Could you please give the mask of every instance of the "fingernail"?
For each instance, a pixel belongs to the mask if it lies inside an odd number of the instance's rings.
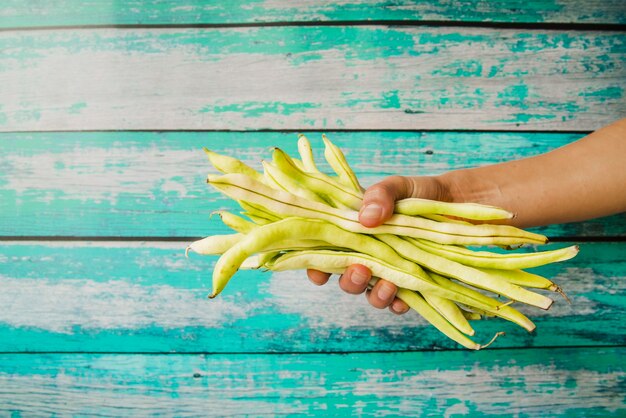
[[[399,314],[404,313],[404,307],[401,302],[400,303],[397,299],[390,305],[390,309],[395,313]]]
[[[361,286],[365,284],[368,280],[367,276],[357,271],[353,271],[350,277],[351,282],[356,285]]]
[[[376,203],[371,203],[366,206],[361,210],[360,217],[363,219],[373,220],[377,220],[381,218],[383,207]]]
[[[383,283],[378,290],[377,294],[379,299],[382,300],[386,300],[390,299],[394,296],[395,292],[395,288],[391,285],[387,284]]]

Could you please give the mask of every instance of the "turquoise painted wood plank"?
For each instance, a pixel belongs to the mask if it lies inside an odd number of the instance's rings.
[[[257,416],[297,415],[316,416],[368,416],[388,414],[398,416],[444,416],[603,417],[622,416],[626,413],[624,356],[626,348],[602,348],[507,350],[473,353],[461,352],[369,353],[338,355],[35,355],[0,355],[0,411],[4,414],[40,415],[169,416],[227,416],[251,414]]]
[[[218,299],[208,300],[211,273],[217,257],[184,256],[185,243],[131,242],[28,242],[20,243],[2,242],[0,249],[0,352],[246,352],[342,352],[460,348],[415,314],[399,316],[372,308],[363,297],[345,294],[338,289],[335,279],[327,286],[316,287],[299,271],[276,274],[253,271],[238,272]],[[498,330],[508,333],[496,342],[495,347],[524,347],[599,345],[626,345],[626,242],[582,244],[580,256],[570,261],[533,270],[561,284],[572,301],[571,305],[559,296],[550,310],[520,307],[538,326],[533,335],[511,323],[496,319],[475,322],[476,341],[487,342]]]
[[[248,130],[312,129],[577,130],[594,130],[626,115],[626,34],[621,32],[417,27],[297,27],[197,29],[115,29],[0,31],[0,82],[4,88],[0,103],[0,131],[79,130],[163,130],[202,129]]]
[[[285,0],[232,0],[228,2],[211,1],[139,0],[120,2],[109,0],[98,0],[87,3],[75,0],[58,0],[34,3],[17,0],[5,0],[0,11],[0,27],[30,27],[82,25],[159,24],[231,24],[269,22],[353,21],[386,20],[536,23],[604,23],[613,24],[626,23],[626,8],[621,0],[550,0],[511,0],[492,2],[473,0],[438,2],[427,0],[353,0],[338,2],[300,1],[296,2]]]
[[[220,209],[238,210],[235,204],[205,184],[206,175],[213,171],[201,149],[204,145],[218,152],[237,157],[259,170],[263,159],[271,158],[271,146],[280,146],[292,155],[297,155],[297,135],[293,133],[120,132],[74,133],[0,134],[0,236],[145,236],[196,237],[225,232],[219,220],[209,221],[210,212]],[[328,132],[329,137],[341,147],[364,185],[370,185],[389,175],[435,175],[450,170],[507,161],[546,152],[580,138],[580,134],[459,132]],[[588,222],[562,225],[536,229],[550,236],[626,236],[625,214]],[[324,161],[321,133],[309,133],[316,158],[326,172],[332,172]]]

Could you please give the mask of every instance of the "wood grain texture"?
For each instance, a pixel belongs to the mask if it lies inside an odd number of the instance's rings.
[[[238,210],[236,204],[205,184],[207,173],[216,173],[201,150],[202,146],[239,158],[257,169],[261,169],[261,160],[271,157],[270,147],[277,145],[292,155],[297,155],[296,133],[111,132],[107,133],[77,133],[0,134],[0,236],[117,236],[196,237],[225,232],[218,219],[209,220],[210,213],[218,209]],[[389,175],[434,175],[453,169],[489,164],[540,154],[578,139],[579,134],[461,132],[328,132],[329,137],[341,147],[364,185],[370,185]],[[535,229],[550,236],[626,236],[625,214],[588,222],[551,226]],[[320,133],[309,133],[309,137],[315,149],[315,157],[325,171],[331,172],[323,160],[323,146]]]
[[[501,350],[475,353],[463,352],[374,353],[338,355],[0,355],[0,414],[41,415],[166,416],[275,416],[279,415],[352,416],[392,415],[401,416],[468,416],[579,417],[618,417],[626,413],[624,384],[626,377],[623,360],[626,353],[624,348]]]
[[[622,0],[550,0],[511,0],[492,2],[472,0],[434,2],[429,0],[350,0],[338,2],[323,2],[312,0],[300,0],[296,3],[286,0],[233,0],[226,2],[211,0],[196,1],[156,0],[135,0],[122,2],[110,0],[93,0],[87,3],[76,0],[55,0],[44,2],[26,2],[19,0],[5,0],[0,11],[0,27],[34,27],[76,25],[169,24],[223,24],[291,22],[309,22],[389,20],[422,21],[546,23],[604,23],[613,24],[626,23],[626,8]]]
[[[0,49],[5,52],[0,60],[0,131],[145,129],[149,130],[218,129],[234,130],[333,129],[594,130],[626,115],[626,34],[618,32],[416,27],[295,27],[276,27],[209,29],[112,29],[8,31],[0,33]]]
[[[220,296],[212,301],[206,298],[211,286],[211,273],[217,257],[192,255],[188,260],[184,256],[185,243],[100,242],[14,243],[4,242],[0,247],[0,329],[0,352],[186,352],[340,352],[460,348],[415,314],[399,316],[372,308],[362,296],[357,297],[340,292],[334,279],[327,286],[317,287],[310,283],[302,271],[275,274],[253,271],[238,272]],[[626,276],[625,243],[582,244],[580,255],[572,260],[532,270],[552,279],[563,287],[572,301],[571,306],[558,296],[550,311],[527,307],[519,307],[537,323],[537,330],[531,334],[511,323],[496,319],[474,322],[477,342],[487,342],[498,330],[508,333],[496,342],[495,347],[591,346],[626,345]]]

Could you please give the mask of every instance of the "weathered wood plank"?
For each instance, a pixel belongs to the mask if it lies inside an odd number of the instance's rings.
[[[0,11],[0,27],[32,27],[78,25],[163,24],[229,24],[266,22],[361,21],[377,20],[382,21],[452,21],[475,22],[556,23],[604,23],[613,24],[626,23],[626,9],[622,0],[550,0],[512,0],[493,2],[474,0],[447,2],[436,2],[429,0],[352,0],[337,2],[323,2],[308,0],[295,2],[286,0],[233,0],[226,2],[215,1],[139,0],[120,2],[109,0],[96,0],[87,3],[75,0],[56,0],[44,2],[26,2],[19,0],[5,0]]]
[[[184,256],[184,243],[87,243],[67,242],[45,243],[5,243],[0,249],[0,352],[76,351],[81,352],[346,352],[368,350],[408,350],[458,347],[415,314],[398,316],[371,308],[364,299],[340,292],[335,282],[320,288],[310,284],[303,272],[269,273],[249,271],[237,273],[221,296],[209,301],[211,271],[217,257]],[[626,276],[625,243],[595,243],[582,245],[580,256],[567,262],[535,269],[562,286],[572,301],[571,306],[559,297],[549,311],[526,307],[520,308],[537,323],[537,331],[530,334],[513,324],[497,319],[475,322],[476,341],[487,342],[495,332],[504,331],[508,334],[497,341],[496,347],[611,345],[626,344]]]
[[[8,236],[202,236],[225,232],[218,219],[208,220],[210,212],[222,208],[236,209],[235,204],[206,185],[206,174],[213,171],[200,147],[206,146],[218,152],[238,157],[257,169],[261,169],[260,161],[271,157],[270,147],[278,146],[297,156],[295,133],[111,132],[107,133],[76,133],[0,134],[0,235]],[[370,185],[388,175],[435,175],[451,169],[496,163],[546,152],[580,138],[581,134],[449,132],[336,132],[328,134],[343,150],[364,185]],[[550,236],[626,236],[625,215],[619,215],[594,221],[541,228],[537,230]],[[323,161],[323,146],[320,133],[309,133],[317,160],[326,172],[331,170]]]
[[[279,129],[461,129],[592,130],[626,115],[626,34],[618,32],[586,32],[467,28],[397,27],[280,27],[208,29],[118,29],[7,31],[0,33],[0,86],[0,131],[142,129],[147,130],[216,129],[238,130]]]
[[[546,416],[589,417],[623,416],[626,412],[624,355],[626,348],[501,350],[475,353],[461,352],[369,353],[341,355],[108,355],[0,355],[0,410],[3,414],[20,413],[24,416],[89,415],[122,416],[228,416],[250,414],[257,416],[297,415],[316,416],[367,416],[385,414],[404,416],[509,416],[542,417]]]

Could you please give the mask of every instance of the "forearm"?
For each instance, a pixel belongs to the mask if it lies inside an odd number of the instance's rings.
[[[516,216],[511,223],[520,227],[527,227],[584,220],[626,211],[626,118],[593,133],[580,140],[539,156],[483,167],[452,171],[438,178],[449,188],[451,201],[470,201],[498,206],[514,212]]]

